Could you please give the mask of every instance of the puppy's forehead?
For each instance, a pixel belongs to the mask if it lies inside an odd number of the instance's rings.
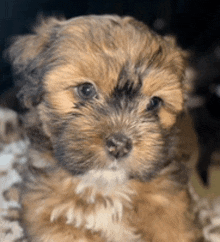
[[[150,96],[158,92],[164,92],[175,91],[180,92],[181,84],[185,62],[182,53],[173,43],[158,35],[149,30],[147,26],[129,17],[123,18],[111,16],[90,16],[88,17],[82,17],[67,21],[62,25],[54,38],[53,47],[53,54],[56,58],[61,60],[61,64],[52,70],[46,77],[46,87],[48,92],[59,92],[71,86],[79,85],[79,83],[91,81],[105,94],[109,95],[116,87],[121,88],[128,86],[128,81],[135,88],[142,86],[142,92]]]

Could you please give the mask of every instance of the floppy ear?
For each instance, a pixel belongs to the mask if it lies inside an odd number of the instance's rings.
[[[53,41],[54,41],[57,31],[62,23],[63,22],[55,18],[49,18],[47,19],[41,19],[39,25],[35,27],[32,34],[17,37],[13,39],[13,43],[10,48],[6,52],[6,56],[12,64],[14,77],[15,77],[15,84],[21,87],[21,88],[18,94],[18,97],[21,102],[26,108],[30,108],[39,104],[42,98],[44,92],[41,83],[44,75],[51,63],[51,55],[47,49],[50,49]]]
[[[189,66],[189,61],[192,54],[192,53],[187,50],[180,48],[175,37],[170,35],[166,36],[164,36],[164,39],[169,43],[172,48],[176,49],[176,50],[178,54],[181,58],[182,60],[180,65],[179,66],[180,71],[179,75],[182,76],[182,86],[184,102],[185,104],[188,99],[189,93],[192,92],[193,86],[194,77],[193,76],[192,70]]]

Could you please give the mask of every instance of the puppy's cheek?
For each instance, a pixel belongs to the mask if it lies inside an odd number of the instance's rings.
[[[64,90],[62,91],[53,93],[53,92],[48,94],[47,99],[50,104],[55,112],[56,113],[62,115],[64,115],[73,112],[74,105],[74,101],[73,92],[72,92],[69,90]]]
[[[67,90],[63,90],[63,91],[52,93],[48,93],[45,97],[45,103],[41,103],[38,107],[38,110],[44,131],[50,138],[56,129],[56,125],[60,123],[59,120],[61,121],[65,116],[70,114],[73,113],[74,109],[74,99],[73,94],[71,91]],[[56,117],[56,121],[52,119]]]
[[[157,95],[162,98],[161,99],[165,101],[165,105],[163,105],[159,111],[159,114],[160,122],[163,128],[168,129],[169,129],[174,125],[176,121],[176,117],[178,113],[179,113],[183,110],[184,104],[184,100],[182,90],[179,86],[175,87],[172,91],[172,86],[168,88],[166,89],[168,90],[158,92],[158,94]]]
[[[144,172],[146,173],[151,172],[151,171],[157,163],[158,162],[163,161],[162,157],[159,156],[161,155],[157,155],[162,153],[162,144],[158,142],[151,142],[147,143],[144,143],[143,145],[136,147],[136,148],[133,153],[132,157],[132,161],[129,165],[130,170],[135,173],[140,173]]]
[[[169,112],[165,109],[164,108],[160,110],[159,115],[160,120],[162,127],[166,129],[170,129],[174,124],[176,121],[176,115],[173,114]]]
[[[49,113],[48,110],[43,103],[42,103],[38,105],[38,113],[42,124],[42,128],[45,133],[48,137],[51,137],[51,129],[49,125],[47,124],[51,123],[50,119],[51,119],[49,115],[47,114]]]

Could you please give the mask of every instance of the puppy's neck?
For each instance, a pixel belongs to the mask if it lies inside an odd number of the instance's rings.
[[[91,203],[93,203],[95,199],[96,194],[102,194],[103,197],[111,195],[114,192],[117,187],[124,187],[124,189],[127,185],[128,177],[125,171],[121,169],[117,169],[112,167],[108,169],[97,169],[91,170],[85,174],[80,176],[78,176],[79,180],[80,180],[76,188],[76,194],[81,195],[85,193],[87,193],[88,190],[92,191],[91,194],[89,201]]]

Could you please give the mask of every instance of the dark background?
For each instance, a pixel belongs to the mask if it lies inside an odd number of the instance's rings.
[[[161,34],[170,34],[175,35],[179,44],[185,49],[189,50],[191,54],[190,65],[196,73],[194,83],[194,89],[191,98],[191,105],[190,109],[199,139],[200,147],[200,158],[198,164],[198,171],[203,180],[206,185],[208,184],[208,170],[211,163],[211,155],[216,150],[220,150],[220,38],[220,2],[215,0],[112,0],[110,1],[98,0],[0,0],[0,45],[1,57],[3,51],[8,47],[10,38],[14,35],[22,34],[30,32],[31,28],[39,14],[61,16],[68,18],[74,17],[79,15],[96,14],[107,14],[130,15],[146,23],[157,32]],[[16,101],[15,95],[16,90],[12,89],[13,83],[10,67],[6,60],[1,58],[0,67],[0,105],[6,106],[19,111],[19,105]]]

